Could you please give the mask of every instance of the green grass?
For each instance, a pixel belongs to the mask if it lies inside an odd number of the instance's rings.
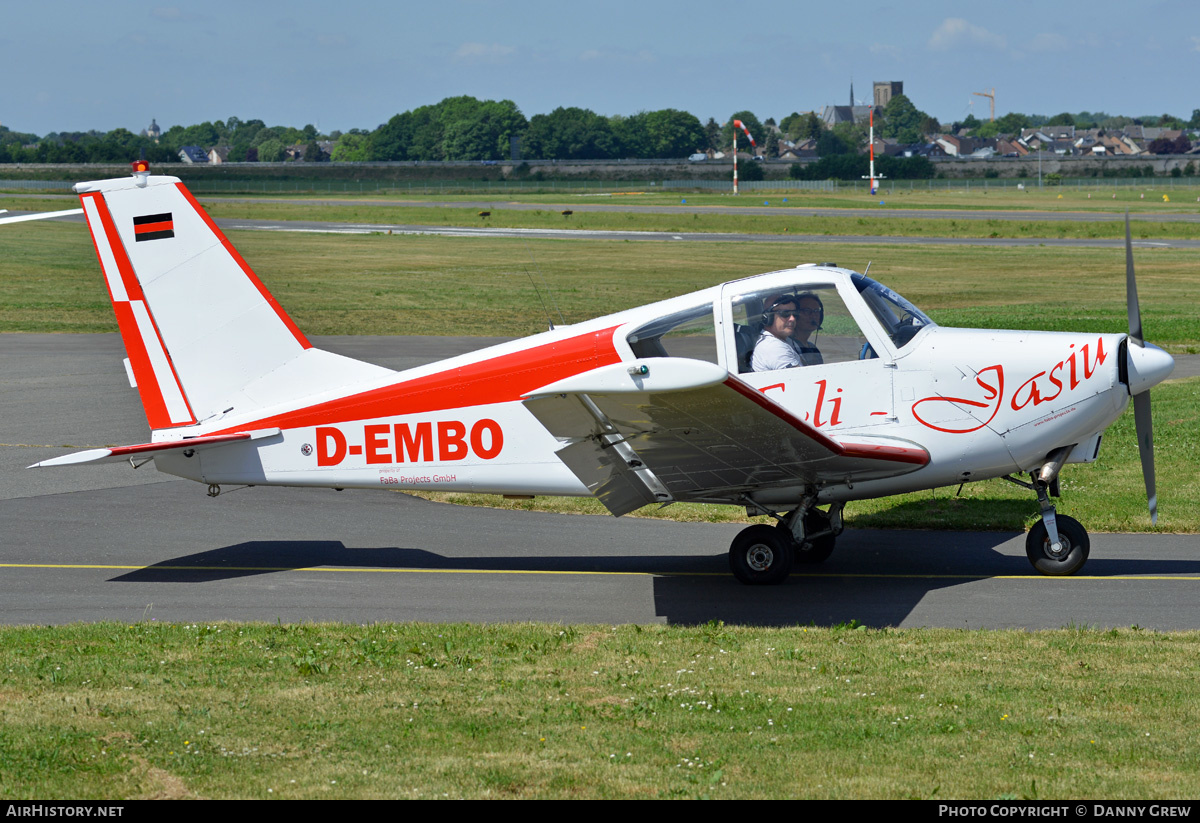
[[[373,626],[143,623],[0,629],[0,746],[4,767],[0,796],[7,800],[61,798],[774,798],[1188,798],[1200,794],[1200,744],[1195,737],[1194,681],[1200,674],[1200,634],[1067,627],[1056,631],[869,630],[860,627],[749,629],[714,623],[690,627],[377,624]]]
[[[1126,329],[1122,251],[1113,249],[950,247],[718,243],[690,244],[368,235],[277,234],[262,232],[230,232],[231,239],[305,333],[521,336],[545,329],[546,315],[532,281],[545,282],[569,323],[674,296],[736,278],[806,262],[833,261],[861,271],[871,262],[871,274],[919,304],[941,324],[971,327],[1082,331],[1121,331]],[[86,229],[74,224],[37,223],[6,225],[0,236],[4,275],[0,280],[0,331],[109,332],[117,329]],[[1197,256],[1190,250],[1136,250],[1143,318],[1149,339],[1176,352],[1200,349],[1200,327],[1193,312],[1200,293],[1195,277]],[[468,294],[471,310],[448,317],[445,309]]]
[[[489,209],[489,217],[481,218],[479,208],[416,207],[353,205],[342,206],[211,202],[207,208],[216,218],[295,220],[382,224],[591,230],[596,231],[647,231],[677,233],[801,234],[805,235],[976,238],[1123,239],[1125,226],[1121,222],[1075,221],[932,219],[889,216],[873,217],[844,217],[804,214],[783,210],[779,216],[700,213],[577,212],[567,218],[554,209],[523,210],[505,209],[501,203]],[[1200,237],[1200,223],[1168,223],[1136,222],[1133,233],[1137,239],[1192,239]]]
[[[1106,212],[1117,213],[1194,213],[1199,210],[1200,184],[1177,183],[1173,189],[1167,180],[1148,180],[1137,186],[1046,187],[1038,191],[1036,177],[1023,192],[1016,189],[1014,180],[1005,188],[983,180],[962,181],[958,187],[927,189],[923,182],[896,181],[894,190],[886,184],[878,195],[870,195],[865,188],[830,191],[800,190],[743,191],[740,195],[699,191],[657,191],[652,188],[602,193],[569,191],[442,194],[416,194],[400,191],[391,194],[319,193],[249,195],[227,198],[221,195],[205,196],[204,203],[217,203],[224,199],[320,201],[329,203],[367,201],[382,203],[427,202],[492,202],[501,207],[506,202],[538,203],[550,205],[593,204],[643,206],[675,206],[686,200],[687,206],[762,206],[765,200],[773,207],[783,209],[828,208],[879,208],[896,209],[1004,211]]]
[[[764,201],[779,209],[832,208],[879,208],[881,200],[887,209],[1044,211],[1071,212],[1196,213],[1200,195],[1200,183],[1183,181],[1146,180],[1137,185],[1043,187],[1039,190],[1035,179],[1025,180],[1026,190],[1016,190],[1016,181],[1009,180],[1006,188],[993,181],[964,180],[954,187],[929,189],[923,181],[887,183],[876,196],[868,193],[865,185],[833,191],[785,189],[745,191],[736,196],[729,192],[660,190],[644,185],[602,192],[565,190],[446,193],[415,193],[401,189],[391,192],[308,192],[225,195],[216,193],[202,197],[202,202],[241,201],[321,202],[330,204],[364,202],[399,204],[429,202],[489,202],[500,206],[512,202],[554,205],[589,204],[644,206],[674,206],[685,200],[687,206],[762,206]]]

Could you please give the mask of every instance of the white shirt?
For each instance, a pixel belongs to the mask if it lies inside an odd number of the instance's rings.
[[[819,351],[813,346],[808,346],[809,351],[804,352],[792,338],[780,339],[764,329],[755,347],[751,361],[753,372],[770,371],[801,366],[822,364],[823,359]]]

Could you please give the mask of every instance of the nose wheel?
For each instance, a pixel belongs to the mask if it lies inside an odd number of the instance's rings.
[[[1088,559],[1090,548],[1090,541],[1087,533],[1080,523],[1073,518],[1063,515],[1056,515],[1055,519],[1059,539],[1057,546],[1051,541],[1045,521],[1036,522],[1027,535],[1026,544],[1027,558],[1040,573],[1051,576],[1069,576],[1079,571]]]
[[[1050,493],[1057,490],[1059,472],[1072,447],[1063,447],[1052,453],[1040,471],[1031,475],[1033,482],[1028,483],[1007,475],[1004,479],[1032,490],[1037,494],[1042,518],[1030,528],[1026,541],[1027,557],[1036,570],[1042,574],[1052,576],[1068,576],[1077,573],[1087,561],[1090,550],[1090,540],[1084,527],[1074,518],[1057,514],[1055,505],[1050,501]]]

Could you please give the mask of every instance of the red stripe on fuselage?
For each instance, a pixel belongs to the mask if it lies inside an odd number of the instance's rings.
[[[304,349],[313,348],[311,344],[237,251],[215,224],[211,218],[182,183],[176,183],[177,188],[239,266],[245,275],[256,288],[265,301],[270,305],[280,319]]]
[[[373,419],[514,401],[539,388],[589,370],[618,362],[620,358],[613,343],[615,327],[495,357],[489,359],[256,421],[252,424],[240,423],[236,429],[277,427],[287,429]]]

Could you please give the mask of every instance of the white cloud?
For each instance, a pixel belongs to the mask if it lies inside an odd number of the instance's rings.
[[[653,53],[644,49],[636,51],[587,49],[579,54],[579,61],[604,61],[616,63],[646,63],[655,61]]]
[[[1005,38],[973,24],[961,18],[946,18],[932,34],[928,43],[930,48],[941,51],[976,46],[980,46],[1001,49],[1006,46]]]
[[[1071,43],[1068,39],[1060,35],[1052,33],[1038,33],[1027,45],[1031,51],[1040,52],[1061,51],[1070,47]]]
[[[499,44],[489,44],[474,42],[466,42],[461,45],[454,54],[455,59],[467,61],[488,62],[501,62],[515,53],[515,48]]]
[[[1191,36],[1190,38],[1192,45],[1192,50],[1195,51],[1200,52],[1200,37],[1196,36]]]
[[[873,43],[869,48],[870,53],[875,55],[884,56],[896,59],[900,58],[903,54],[902,50],[896,46],[878,43]]]

